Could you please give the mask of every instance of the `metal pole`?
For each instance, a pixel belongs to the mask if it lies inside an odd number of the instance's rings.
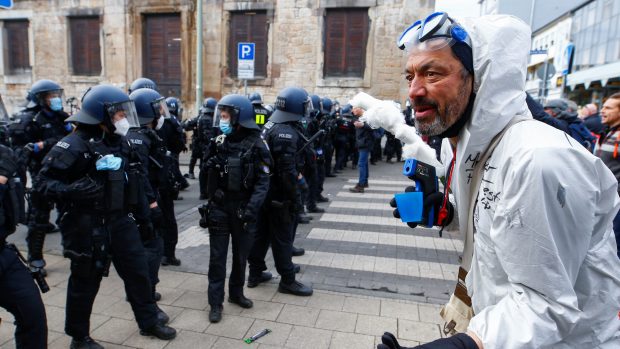
[[[533,31],[533,20],[536,3],[536,0],[532,0],[530,15],[529,25],[532,31]]]
[[[545,54],[545,60],[544,73],[543,86],[542,93],[543,95],[541,101],[542,101],[546,102],[547,98],[547,83],[548,77],[547,79],[548,69],[548,50]]]
[[[203,94],[202,86],[203,78],[202,70],[203,66],[202,61],[202,48],[203,30],[202,19],[203,17],[202,4],[204,0],[197,0],[196,29],[197,27],[196,44],[196,99],[195,103],[196,109],[196,115],[199,112],[202,100]]]
[[[248,94],[247,87],[247,79],[245,79],[244,82],[244,93],[247,97]]]

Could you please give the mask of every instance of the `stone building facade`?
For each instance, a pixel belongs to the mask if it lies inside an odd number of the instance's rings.
[[[279,90],[287,86],[301,86],[310,92],[345,102],[360,90],[385,99],[404,100],[407,87],[402,76],[404,54],[396,48],[395,41],[399,34],[414,21],[429,14],[434,7],[434,0],[274,0],[257,1],[203,0],[203,95],[217,97],[230,93],[244,93],[243,81],[236,78],[233,61],[237,53],[230,40],[243,40],[244,31],[233,28],[234,23],[250,23],[248,37],[256,37],[255,28],[266,33],[260,37],[264,69],[261,76],[248,81],[248,92],[260,92],[267,103],[273,102]],[[0,58],[0,92],[10,112],[15,112],[33,81],[45,78],[57,81],[64,87],[66,96],[80,97],[88,87],[101,82],[110,83],[124,89],[137,77],[155,74],[162,93],[180,97],[189,113],[194,113],[196,77],[196,0],[16,0],[13,10],[0,10],[0,28],[4,34],[0,43],[3,54]],[[359,34],[349,16],[354,12],[363,16],[363,33]],[[347,61],[362,68],[356,74],[346,70]],[[326,63],[326,46],[334,48],[334,43],[343,43],[343,49],[331,49]],[[330,67],[334,66],[346,69],[334,74]],[[345,28],[343,35],[338,28]]]

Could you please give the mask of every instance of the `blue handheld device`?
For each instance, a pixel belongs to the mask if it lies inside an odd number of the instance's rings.
[[[433,207],[425,208],[423,204],[424,197],[438,190],[438,180],[435,167],[415,159],[406,159],[403,169],[403,174],[415,182],[415,190],[407,192],[395,194],[395,200],[401,217],[401,221],[406,223],[410,222],[417,223],[429,228],[433,227],[433,223],[435,220],[435,211]]]

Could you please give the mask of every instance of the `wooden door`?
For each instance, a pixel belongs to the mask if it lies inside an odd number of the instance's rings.
[[[152,79],[158,86],[160,94],[164,96],[174,96],[180,98],[181,94],[181,18],[179,13],[172,13],[168,14],[153,14],[144,16],[143,47],[143,76]]]

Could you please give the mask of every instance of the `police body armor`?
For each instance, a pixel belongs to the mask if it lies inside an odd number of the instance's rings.
[[[270,121],[265,124],[262,133],[262,137],[267,143],[272,154],[273,160],[274,176],[271,177],[269,192],[267,200],[286,202],[292,204],[296,199],[297,174],[302,170],[303,166],[298,160],[297,148],[299,149],[300,138],[298,132],[291,125],[284,123],[274,123]]]

